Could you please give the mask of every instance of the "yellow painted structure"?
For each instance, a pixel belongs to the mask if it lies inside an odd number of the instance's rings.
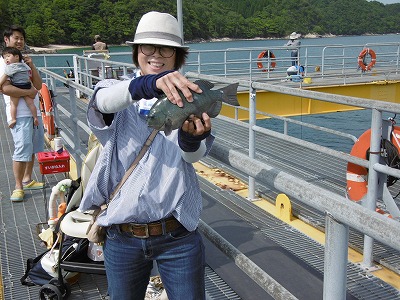
[[[360,108],[345,105],[315,100],[278,93],[265,91],[257,91],[256,96],[256,109],[260,111],[281,116],[293,116],[326,113],[355,110]],[[304,89],[327,93],[339,95],[350,96],[396,103],[400,103],[400,81],[378,81],[359,84],[335,85],[324,86],[318,85],[313,86],[304,84],[302,88]],[[240,120],[248,120],[249,116],[248,112],[243,110],[238,110],[233,107],[223,106],[221,114],[235,119],[235,112]],[[244,107],[249,107],[249,92],[239,92],[238,97],[239,103]],[[265,118],[265,116],[257,115],[257,119]]]
[[[291,222],[292,218],[292,207],[290,199],[284,194],[278,194],[276,198],[275,207],[276,205],[276,212],[278,213],[278,217],[283,221],[289,223]]]

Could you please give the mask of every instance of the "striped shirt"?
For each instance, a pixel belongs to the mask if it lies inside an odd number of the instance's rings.
[[[152,144],[128,179],[114,198],[110,203],[105,213],[98,217],[98,223],[103,226],[133,222],[138,223],[147,223],[159,220],[173,215],[187,230],[192,231],[196,229],[198,224],[202,207],[202,198],[197,176],[192,164],[186,162],[182,157],[178,142],[178,130],[174,130],[168,137],[162,131],[157,134]],[[127,107],[120,111],[115,113],[111,123],[108,127],[103,120],[103,114],[96,109],[96,94],[100,88],[126,89],[127,85],[122,82],[106,87],[116,81],[106,80],[99,83],[89,104],[87,115],[89,126],[104,147],[99,157],[83,195],[79,209],[85,211],[109,202],[109,196],[114,190],[140,151],[143,144],[152,131],[147,125],[146,118],[138,113],[138,103],[134,101]],[[211,134],[205,141],[208,154],[214,138]]]

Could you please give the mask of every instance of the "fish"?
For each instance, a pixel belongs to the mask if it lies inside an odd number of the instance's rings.
[[[213,90],[214,85],[212,82],[205,80],[198,80],[194,82],[201,88],[202,93],[192,92],[193,98],[193,102],[188,102],[182,93],[178,91],[183,101],[184,106],[180,107],[170,102],[165,95],[159,98],[150,109],[147,119],[147,125],[153,129],[157,129],[164,132],[167,137],[174,130],[181,127],[185,120],[187,120],[189,116],[194,115],[200,118],[203,112],[206,112],[211,118],[215,118],[220,113],[223,102],[236,106],[240,105],[237,98],[237,93],[238,83],[231,84],[222,88]]]

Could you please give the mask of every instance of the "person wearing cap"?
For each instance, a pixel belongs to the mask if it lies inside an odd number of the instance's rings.
[[[102,42],[100,35],[95,35],[94,39],[95,43],[92,46],[92,50],[108,50],[108,45],[106,43]]]
[[[300,40],[299,39],[301,35],[295,32],[292,32],[289,37],[289,41],[283,46],[287,46],[292,48],[291,55],[291,65],[294,66],[299,65],[299,58],[298,56],[299,52],[299,48],[301,44]]]
[[[184,65],[188,52],[188,47],[184,46],[182,33],[176,18],[169,14],[151,11],[143,15],[137,26],[134,40],[126,43],[132,46],[133,61],[138,68],[130,80],[120,81],[113,79],[101,81],[97,84],[88,106],[87,117],[90,128],[104,147],[92,173],[79,207],[79,211],[86,211],[108,203],[107,210],[97,218],[98,223],[106,228],[107,235],[104,244],[105,267],[108,283],[108,292],[111,299],[126,300],[144,299],[154,260],[156,261],[161,278],[169,299],[205,299],[205,283],[204,278],[205,262],[203,241],[197,229],[202,208],[202,196],[193,163],[209,153],[214,139],[211,130],[211,119],[205,112],[201,118],[190,116],[181,127],[167,136],[159,131],[147,151],[110,203],[109,197],[136,157],[152,130],[147,124],[146,117],[149,107],[160,97],[164,95],[173,103],[181,107],[188,101],[193,102],[192,92],[201,93],[199,86],[186,78],[178,70]],[[182,99],[178,91],[187,99]]]

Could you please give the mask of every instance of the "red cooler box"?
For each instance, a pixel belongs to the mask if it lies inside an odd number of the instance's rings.
[[[55,173],[70,172],[70,165],[69,163],[70,159],[70,155],[67,150],[65,150],[59,154],[59,153],[51,151],[49,152],[41,152],[37,153],[37,158],[39,163],[40,169],[41,174],[50,174]]]

